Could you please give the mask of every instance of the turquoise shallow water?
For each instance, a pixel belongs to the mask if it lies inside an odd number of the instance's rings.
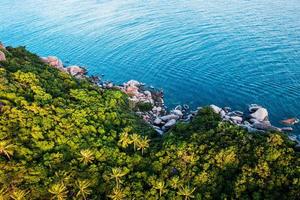
[[[167,105],[171,106],[181,103],[187,103],[193,106],[209,104],[213,103],[222,106],[231,106],[236,109],[247,109],[247,104],[254,103],[262,104],[269,109],[271,121],[275,124],[280,120],[286,117],[300,116],[300,0],[227,0],[203,1],[159,0],[155,1],[121,0],[0,0],[0,40],[7,45],[26,45],[28,49],[40,55],[56,55],[71,64],[77,64],[87,66],[90,74],[105,74],[105,79],[121,83],[130,79],[136,79],[158,88],[164,88]]]

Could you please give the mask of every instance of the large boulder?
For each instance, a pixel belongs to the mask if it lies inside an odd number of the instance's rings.
[[[72,66],[69,66],[66,68],[67,72],[73,76],[77,76],[80,75],[80,76],[85,74],[86,72],[86,70],[78,66],[74,66],[76,65]]]
[[[211,106],[210,104],[210,109],[211,107],[213,111],[218,114],[222,111],[222,108],[221,108],[217,106],[212,104]]]
[[[41,60],[45,63],[49,64],[51,66],[60,70],[64,71],[63,63],[62,62],[58,57],[53,56],[50,56],[46,57],[41,57]]]
[[[136,86],[137,87],[141,85],[141,83],[135,80],[131,80],[129,81],[123,85],[127,86]]]
[[[267,109],[263,108],[258,108],[254,113],[250,114],[251,117],[258,120],[259,121],[264,121],[268,119],[268,113]]]
[[[162,115],[161,120],[166,121],[172,120],[173,119],[177,120],[179,117],[178,116],[174,114],[170,114],[170,115],[163,116]]]
[[[154,121],[155,126],[156,125],[160,125],[162,122],[163,121],[159,118],[156,118]]]
[[[243,118],[239,116],[231,116],[230,118],[233,122],[237,123],[241,123],[243,120]]]
[[[168,121],[164,126],[165,128],[169,128],[175,125],[176,124],[176,120],[174,119],[172,119]]]
[[[173,110],[172,113],[176,115],[180,118],[184,115],[183,114],[181,110]]]
[[[4,53],[1,51],[0,52],[0,61],[6,61],[6,57]]]

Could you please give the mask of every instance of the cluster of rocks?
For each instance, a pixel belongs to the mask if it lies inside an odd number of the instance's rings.
[[[142,83],[135,80],[131,80],[119,86],[114,85],[112,82],[101,83],[100,85],[105,88],[114,88],[119,89],[125,93],[129,96],[129,100],[131,107],[135,109],[137,114],[143,118],[143,120],[153,126],[154,129],[160,134],[162,134],[168,130],[173,126],[179,121],[187,121],[191,119],[195,113],[190,113],[188,105],[178,106],[170,111],[169,112],[166,106],[165,107],[164,100],[163,91],[152,88],[154,87],[149,87]],[[139,105],[146,104],[151,108],[146,110],[139,109]]]
[[[281,127],[281,128],[273,126],[269,120],[268,112],[267,109],[259,105],[255,104],[251,104],[249,107],[247,112],[236,111],[232,111],[230,107],[221,108],[215,105],[210,105],[214,112],[220,114],[221,118],[225,121],[227,121],[233,124],[237,125],[246,129],[250,132],[260,132],[271,131],[288,132],[293,131],[292,127]]]
[[[75,65],[69,66],[64,67],[63,63],[58,57],[54,56],[50,56],[46,57],[41,57],[42,62],[46,63],[55,68],[58,69],[63,72],[69,73],[69,74],[78,78],[82,78],[85,77],[86,72],[87,72],[85,68],[78,66]]]

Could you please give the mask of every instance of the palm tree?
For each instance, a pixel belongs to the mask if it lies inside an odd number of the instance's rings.
[[[142,156],[144,152],[144,148],[145,149],[149,147],[149,144],[150,140],[146,137],[148,136],[145,137],[139,141],[138,145],[137,143],[138,147],[139,148],[137,149],[142,151]]]
[[[83,150],[80,151],[81,156],[80,161],[84,163],[85,164],[92,163],[92,162],[94,159],[94,154],[91,150],[87,149]]]
[[[181,184],[181,182],[178,176],[175,176],[171,178],[170,182],[170,186],[175,189],[177,189]]]
[[[0,191],[0,200],[4,200],[8,199],[8,195],[7,197],[8,190],[4,188],[3,187]]]
[[[163,181],[155,181],[153,185],[154,188],[160,191],[159,192],[160,198],[165,191],[166,191],[165,186],[165,182]]]
[[[0,141],[0,155],[4,155],[5,156],[9,159],[10,159],[14,152],[14,146],[13,144],[9,144],[11,143],[7,140],[2,140],[4,141]]]
[[[48,191],[52,194],[53,194],[52,198],[51,199],[63,200],[67,199],[67,194],[68,192],[66,186],[62,183],[59,183],[52,185],[50,189]]]
[[[77,197],[81,196],[84,200],[86,200],[86,198],[92,191],[88,188],[91,186],[91,182],[87,180],[78,180],[76,184],[78,188],[79,191],[78,192],[76,196]]]
[[[185,187],[181,187],[177,193],[181,196],[184,196],[185,198],[185,200],[187,200],[191,198],[194,198],[194,195],[191,194],[195,191],[196,188],[191,189],[190,187],[186,186]]]
[[[111,195],[109,195],[107,196],[113,200],[123,200],[126,196],[124,193],[124,191],[118,188],[114,188]]]
[[[136,147],[140,142],[140,137],[141,139],[140,135],[139,135],[135,133],[131,135],[131,142],[133,143],[134,147],[134,151],[136,151]]]
[[[15,190],[14,190],[10,196],[13,200],[25,200],[25,196],[30,192],[23,191],[25,190],[17,189]]]
[[[128,172],[125,170],[120,169],[122,168],[112,168],[112,172],[111,177],[115,179],[116,184],[116,188],[119,188],[119,184],[121,183],[121,177],[125,176]]]
[[[133,143],[132,142],[130,138],[129,137],[128,132],[123,132],[120,134],[120,138],[118,144],[123,148],[127,148],[129,144]]]

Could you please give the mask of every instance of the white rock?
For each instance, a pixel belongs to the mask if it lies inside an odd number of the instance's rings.
[[[183,115],[182,111],[180,110],[173,110],[172,113],[180,117],[180,119]]]
[[[132,86],[136,86],[137,87],[141,85],[141,83],[135,80],[131,80],[126,83],[125,84],[125,85]]]
[[[169,115],[163,116],[162,115],[161,120],[165,121],[169,121],[169,120],[173,119],[177,120],[179,117],[177,115],[171,114]]]
[[[162,107],[157,107],[156,111],[157,109],[157,112],[161,112],[162,111]]]
[[[282,127],[281,130],[286,132],[290,132],[294,130],[293,129],[292,127]]]
[[[213,109],[213,111],[218,114],[223,110],[221,108],[217,106],[212,104],[212,105],[209,106]]]
[[[176,124],[176,120],[174,119],[172,119],[168,121],[164,126],[165,128],[169,128],[175,125]]]
[[[158,125],[162,123],[162,120],[159,118],[157,118],[154,120],[154,124]]]
[[[66,69],[68,73],[69,72],[71,75],[75,76],[76,75],[81,75],[85,74],[85,70],[82,68],[78,66],[74,66],[76,65],[72,66],[68,66]]]
[[[220,115],[223,119],[226,115],[226,112],[223,110],[220,111]]]
[[[266,120],[268,116],[268,112],[267,109],[263,108],[258,108],[255,112],[250,115],[251,117],[257,119],[258,121],[262,121]]]
[[[150,91],[146,91],[148,90],[144,91],[144,94],[149,97],[151,97],[152,96]]]
[[[232,116],[229,118],[237,122],[241,123],[243,120],[243,118],[239,116]]]

